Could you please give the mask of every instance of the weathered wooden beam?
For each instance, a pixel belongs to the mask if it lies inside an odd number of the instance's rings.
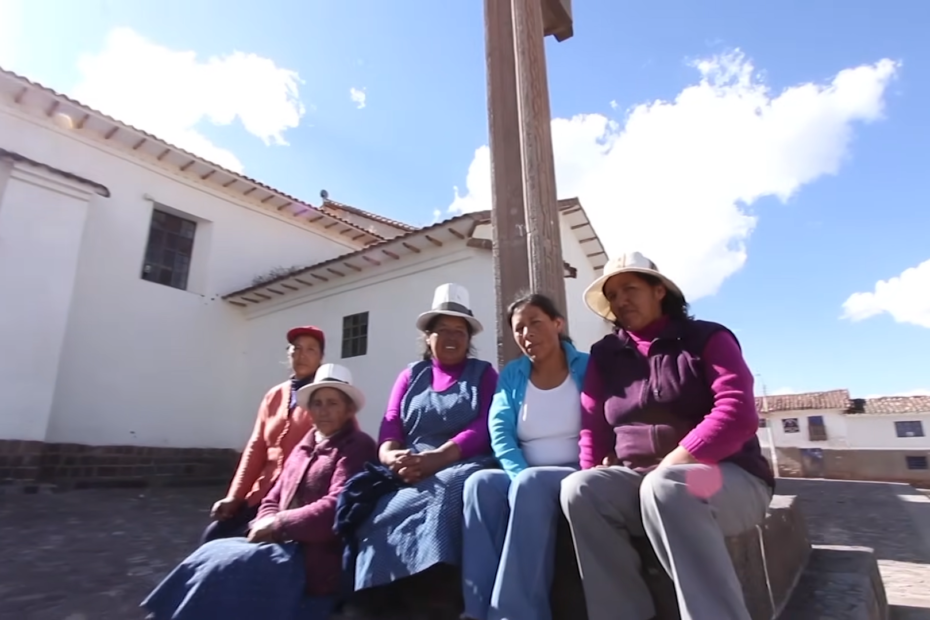
[[[571,0],[541,0],[543,13],[544,31],[545,36],[554,36],[557,41],[561,42],[573,36],[573,28],[572,5]]]
[[[518,293],[529,288],[529,276],[521,147],[519,132],[519,110],[517,92],[517,71],[514,44],[513,0],[485,0],[485,23],[488,109],[492,199],[491,219],[496,309],[497,356],[499,368],[522,354],[512,336],[512,329],[506,322],[506,309]]]
[[[512,0],[514,46],[516,57],[516,77],[522,164],[530,285],[533,290],[550,296],[560,309],[567,313],[563,275],[563,262],[551,130],[551,114],[549,100],[544,41],[543,9],[540,0]]]

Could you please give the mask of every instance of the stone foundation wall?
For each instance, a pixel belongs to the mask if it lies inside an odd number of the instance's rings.
[[[779,472],[782,477],[824,478],[828,479],[907,483],[930,488],[930,470],[912,470],[907,468],[906,456],[919,456],[930,457],[930,450],[876,450],[830,449],[815,450],[790,448],[777,448]],[[769,452],[764,450],[765,456],[769,457]]]
[[[76,444],[10,440],[0,440],[0,481],[30,482],[35,481],[54,483],[65,486],[92,486],[130,484],[224,484],[228,482],[238,462],[239,452],[227,449],[185,448],[165,448],[134,446],[91,446]]]

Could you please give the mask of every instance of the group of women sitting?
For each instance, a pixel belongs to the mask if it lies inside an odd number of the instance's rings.
[[[561,311],[545,295],[531,294],[511,303],[506,320],[523,355],[498,372],[473,354],[472,339],[483,327],[472,314],[466,289],[450,283],[437,289],[432,308],[415,323],[426,339],[422,358],[401,372],[392,390],[377,442],[360,430],[355,417],[366,399],[346,368],[323,362],[325,335],[314,327],[298,327],[287,334],[293,377],[265,395],[254,430],[226,498],[216,502],[202,545],[169,574],[142,603],[154,620],[246,619],[313,620],[327,618],[345,595],[395,583],[441,565],[460,568],[465,606],[462,617],[474,620],[549,620],[557,523],[564,516],[570,527],[590,620],[649,620],[657,615],[633,539],[647,539],[675,585],[682,620],[750,620],[724,539],[761,524],[774,489],[773,475],[756,439],[758,419],[753,396],[753,378],[734,335],[722,325],[693,319],[680,289],[639,252],[610,261],[585,293],[585,305],[615,326],[587,355],[572,346]]]

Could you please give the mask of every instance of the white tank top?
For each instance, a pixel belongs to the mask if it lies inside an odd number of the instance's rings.
[[[559,387],[547,390],[541,390],[528,381],[525,397],[518,417],[517,434],[525,459],[530,466],[540,466],[574,464],[579,461],[579,435],[581,423],[580,393],[570,373]]]

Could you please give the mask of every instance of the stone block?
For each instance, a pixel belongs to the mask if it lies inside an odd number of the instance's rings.
[[[752,620],[770,620],[786,603],[806,564],[810,551],[806,525],[795,496],[774,496],[765,520],[761,527],[727,539],[727,547],[742,586],[747,606]],[[644,576],[651,589],[658,614],[658,620],[680,620],[674,587],[671,580],[662,568],[650,546],[644,541],[638,541],[638,547],[643,560]]]
[[[782,607],[802,571],[810,549],[805,525],[794,496],[776,496],[771,503],[765,522],[761,527],[727,540],[727,546],[743,587],[752,620],[772,620],[774,612]],[[398,582],[394,587],[376,588],[368,592],[337,617],[343,620],[392,620],[396,618],[433,620],[456,619],[461,610],[460,576],[457,571],[448,567],[437,567],[418,576]],[[550,596],[553,620],[588,620],[582,586],[569,529],[564,519],[560,519],[557,532],[555,577]],[[642,557],[644,578],[651,590],[657,611],[657,620],[680,620],[674,585],[660,564],[650,544],[643,538],[634,538],[633,542]]]
[[[763,552],[768,583],[774,608],[772,612],[777,613],[785,606],[807,563],[811,552],[811,546],[805,521],[800,509],[800,505],[795,496],[780,496],[776,495],[771,502],[767,517],[761,529],[761,545]]]
[[[877,562],[872,549],[863,547],[833,546],[817,546],[813,547],[808,564],[779,620],[889,620],[889,606]]]

